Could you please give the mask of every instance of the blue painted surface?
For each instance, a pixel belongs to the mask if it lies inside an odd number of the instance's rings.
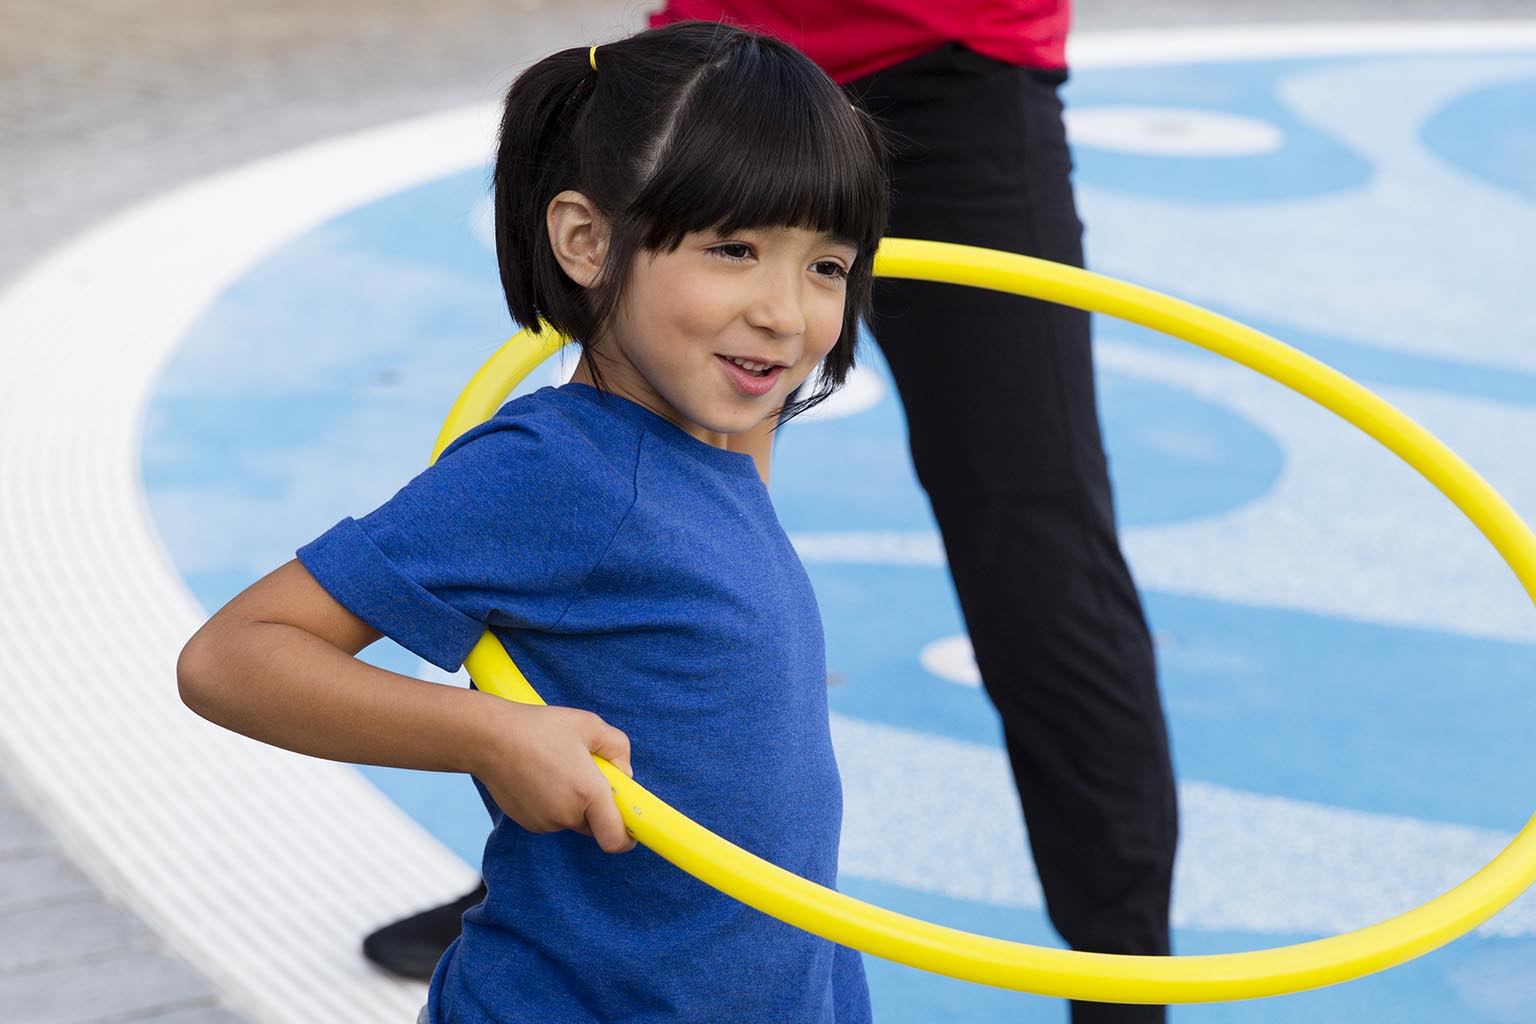
[[[1507,189],[1528,200],[1536,202],[1536,77],[1487,87],[1460,98],[1424,122],[1422,136],[1426,145],[1436,154],[1460,170]]]
[[[1529,721],[1507,709],[1531,707],[1530,645],[1357,623],[1301,613],[1153,593],[1146,595],[1148,616],[1157,639],[1160,674],[1180,778],[1209,781],[1249,792],[1284,796],[1346,808],[1513,831],[1530,816],[1530,792],[1521,785],[1489,785],[1490,780],[1536,778],[1536,748],[1527,742]],[[841,680],[829,693],[835,713],[1000,747],[996,715],[978,689],[935,680],[917,662],[924,644],[963,631],[946,574],[937,569],[880,566],[811,566],[828,637],[828,666]]]
[[[1508,1024],[1528,1020],[1536,991],[1528,966],[1536,951],[1536,942],[1525,940],[1484,940],[1454,944],[1387,972],[1320,990],[1245,1002],[1183,1005],[1170,1011],[1170,1018],[1184,1024],[1295,1024],[1302,1021],[1355,1022],[1390,1020],[1397,1024],[1436,1024],[1474,1020]],[[877,1021],[931,1021],[946,1020],[1056,1022],[1065,1019],[1057,1001],[1036,996],[981,988],[872,958],[866,959]],[[905,911],[946,926],[1044,946],[1062,945],[1037,912],[1005,909],[904,890],[890,886],[853,879],[841,885],[850,895],[882,905],[901,905]],[[1322,935],[1221,932],[1184,932],[1177,935],[1175,952],[1184,955],[1216,954],[1318,939]]]
[[[1133,154],[1079,145],[1074,155],[1080,179],[1099,185],[1175,201],[1210,202],[1266,202],[1342,191],[1360,186],[1372,174],[1369,162],[1353,152],[1347,140],[1331,137],[1295,115],[1276,92],[1288,77],[1327,63],[1320,61],[1267,61],[1259,62],[1114,70],[1100,69],[1075,73],[1067,95],[1068,106],[1081,110],[1094,106],[1177,108],[1193,112],[1235,115],[1268,123],[1284,134],[1284,144],[1271,153],[1213,157]]]
[[[1536,404],[1536,374],[1509,367],[1489,367],[1428,355],[1391,351],[1338,334],[1331,334],[1304,327],[1280,318],[1258,316],[1218,303],[1207,303],[1206,308],[1258,330],[1326,364],[1373,389],[1388,387],[1422,388],[1443,394],[1530,405]],[[1138,325],[1096,318],[1096,337],[1129,342],[1154,351],[1184,353],[1189,345]],[[1122,498],[1123,506],[1135,499],[1129,494]],[[1117,450],[1114,440],[1106,442],[1112,451]],[[1249,467],[1247,472],[1260,472],[1260,467]],[[1104,399],[1101,404],[1108,405],[1113,399]]]
[[[491,255],[471,228],[486,176],[478,170],[392,196],[328,223],[275,253],[228,290],[189,333],[154,395],[144,437],[145,490],[169,551],[197,596],[212,609],[340,517],[371,508],[421,467],[446,407],[470,371],[510,332]],[[1526,779],[1536,778],[1536,753],[1528,741],[1531,645],[1153,591],[1147,594],[1180,776],[1246,791],[1435,822],[1514,830],[1531,811]],[[1284,131],[1283,148],[1257,157],[1147,157],[1100,147],[1077,153],[1086,222],[1129,197],[1156,214],[1193,218],[1239,206],[1266,225],[1351,210],[1399,170],[1299,113],[1291,97],[1297,83],[1356,72],[1392,83],[1418,74],[1410,61],[1339,58],[1079,72],[1068,90],[1073,106],[1175,106],[1262,119]],[[963,632],[948,579],[939,566],[810,564],[826,624],[834,712],[997,747],[996,717],[979,690],[934,679],[917,661],[924,644]],[[1273,494],[1290,458],[1281,441],[1235,411],[1171,384],[1101,372],[1101,410],[1123,526],[1142,529],[1235,514]],[[1176,1010],[1180,1021],[1527,1021],[1536,993],[1529,974],[1532,940],[1469,938],[1412,964],[1360,982],[1282,999]],[[795,424],[780,444],[773,494],[790,531],[932,531],[932,520],[908,465],[899,407],[889,388],[881,403],[853,417]],[[1402,345],[1371,330],[1370,311],[1319,328],[1302,309],[1270,299],[1262,276],[1211,300],[1211,306],[1290,342],[1374,386],[1412,387],[1473,403],[1534,403],[1536,372],[1476,350],[1509,327],[1469,320],[1464,353]],[[1536,80],[1503,76],[1436,105],[1419,132],[1427,150],[1466,179],[1467,194],[1413,196],[1422,205],[1473,202],[1484,187],[1536,207],[1532,125]],[[871,960],[878,1019],[888,1022],[1061,1019],[1055,1001],[982,989]],[[447,777],[363,768],[394,800],[472,863],[478,859],[484,814],[468,783]],[[1051,945],[1055,940],[1039,912],[959,901],[864,879],[846,880],[850,893],[942,923]],[[1180,952],[1219,952],[1315,937],[1180,930]],[[1173,231],[1159,241],[1156,264],[1133,265],[1127,276],[1155,275],[1211,255]],[[1099,336],[1151,354],[1183,354],[1184,345],[1125,324],[1099,322]],[[1131,264],[1135,224],[1122,217],[1089,250],[1106,267]],[[1360,256],[1339,251],[1275,274],[1342,275]],[[386,642],[368,652],[379,665],[414,674],[417,660]],[[1344,104],[1393,103],[1391,88]],[[1403,177],[1403,188],[1430,187],[1423,174]],[[1212,577],[1229,570],[1215,559],[1201,570]],[[1384,298],[1411,304],[1412,287]]]
[[[1280,447],[1263,432],[1230,411],[1156,383],[1105,372],[1099,379],[1100,406],[1105,412],[1103,426],[1119,500],[1118,513],[1122,526],[1144,526],[1218,514],[1238,507],[1263,494],[1277,478],[1284,460]],[[911,467],[900,405],[879,348],[869,342],[860,356],[860,364],[880,373],[888,398],[862,414],[844,419],[792,423],[781,433],[775,452],[773,492],[784,526],[790,533],[834,529],[907,530],[932,528],[933,522]],[[860,467],[857,473],[827,473],[829,447],[838,460]]]

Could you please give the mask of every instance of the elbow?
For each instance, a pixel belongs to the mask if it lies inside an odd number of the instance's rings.
[[[216,705],[215,684],[218,674],[214,661],[212,646],[207,635],[206,625],[185,644],[177,660],[176,673],[179,695],[183,703],[196,714],[206,719],[213,720],[211,708]]]

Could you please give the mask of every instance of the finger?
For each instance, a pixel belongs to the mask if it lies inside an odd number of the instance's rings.
[[[606,853],[614,854],[626,852],[634,848],[636,841],[629,835],[610,788],[604,778],[601,782],[601,793],[593,798],[586,809],[585,818],[591,834]]]
[[[588,738],[589,749],[593,754],[603,757],[622,771],[627,776],[633,779],[633,772],[630,761],[630,743],[626,733],[594,717],[594,727]]]

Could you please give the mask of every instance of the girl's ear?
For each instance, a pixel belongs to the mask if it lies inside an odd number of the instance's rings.
[[[600,278],[610,239],[610,224],[588,197],[578,191],[568,190],[555,195],[546,211],[547,231],[553,253],[565,273],[576,283],[587,288],[593,287]]]

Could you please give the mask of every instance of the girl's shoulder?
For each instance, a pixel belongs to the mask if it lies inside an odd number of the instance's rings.
[[[621,414],[620,410],[626,403],[610,403],[609,397],[588,386],[571,383],[559,387],[546,386],[507,401],[484,423],[466,432],[464,436],[449,446],[449,451],[475,436],[499,430],[530,430],[549,437],[552,442],[571,441],[581,438],[598,443],[623,442],[641,435],[642,427],[633,416]]]
[[[485,422],[467,431],[446,448],[435,467],[445,472],[470,474],[483,483],[501,482],[514,486],[538,485],[541,492],[572,487],[581,490],[632,490],[635,461],[645,430],[626,416],[617,416],[569,386],[561,388],[546,387],[507,402]]]

